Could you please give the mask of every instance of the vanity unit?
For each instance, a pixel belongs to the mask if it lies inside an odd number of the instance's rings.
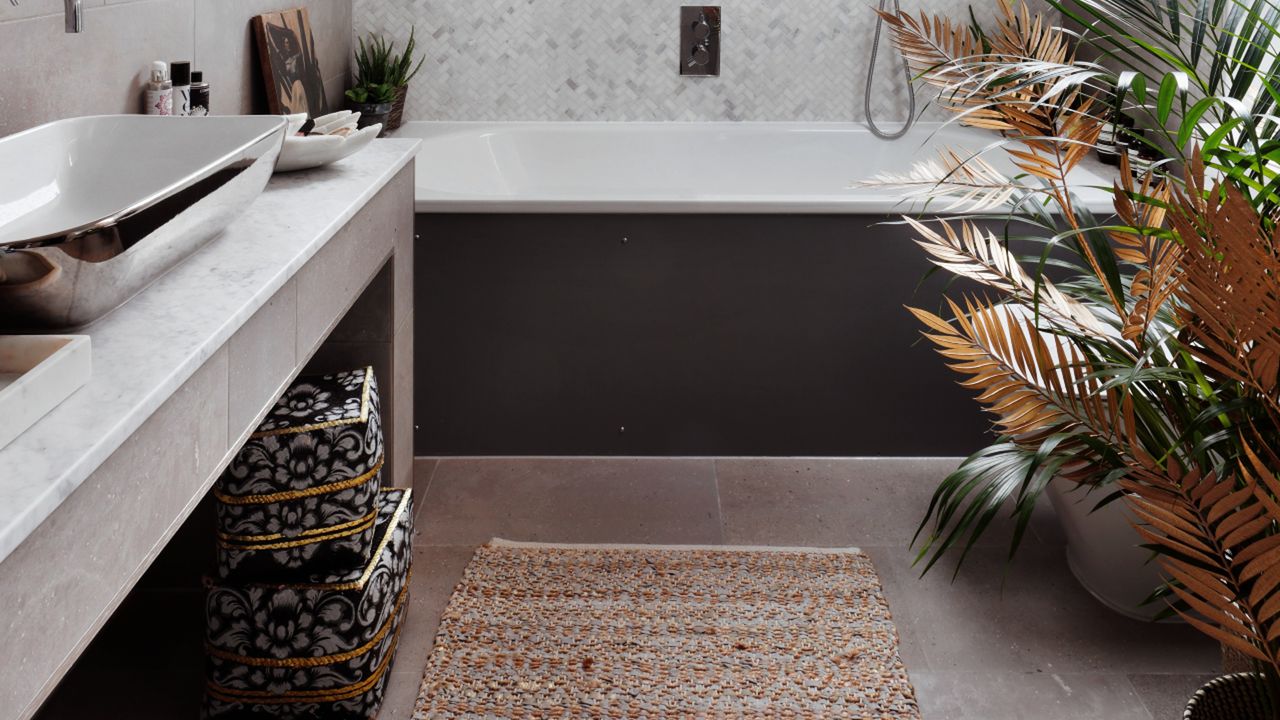
[[[204,497],[225,465],[291,380],[304,370],[320,372],[370,363],[380,380],[387,441],[386,485],[412,486],[413,162],[418,140],[382,140],[338,165],[296,175],[276,176],[249,210],[219,236],[124,305],[84,330],[93,342],[93,375],[89,383],[0,451],[0,635],[6,670],[0,677],[0,720],[31,717]]]

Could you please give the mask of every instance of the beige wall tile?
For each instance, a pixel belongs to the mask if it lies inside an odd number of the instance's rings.
[[[345,80],[348,73],[351,39],[351,0],[201,0],[197,5],[195,27],[195,53],[197,65],[205,70],[205,78],[212,83],[213,112],[221,114],[245,114],[266,112],[266,101],[250,21],[253,16],[290,7],[307,7],[320,57],[320,62],[331,106],[340,108],[340,98],[334,97],[334,89],[342,86],[331,82],[338,78]]]
[[[228,347],[229,358],[230,398],[229,426],[232,433],[239,434],[245,428],[256,424],[257,419],[280,395],[291,379],[297,364],[295,335],[297,319],[297,296],[295,283],[291,280],[230,339]]]
[[[397,260],[394,266],[394,306],[397,317],[412,311],[414,306],[414,282],[415,270],[413,257],[417,239],[416,224],[399,237],[396,251]],[[413,182],[407,182],[396,186],[394,190],[397,194],[398,202],[395,212],[408,215],[412,217],[414,213],[414,196],[415,190]],[[412,179],[414,173],[415,161],[411,161],[404,172]]]
[[[393,483],[402,487],[412,487],[414,483],[413,467],[414,463],[414,389],[413,384],[414,370],[413,366],[414,348],[414,318],[411,310],[403,315],[396,313],[400,323],[393,341],[392,374],[394,382],[394,392],[387,415],[392,419],[389,424],[391,440],[389,446],[393,460]]]
[[[0,647],[4,647],[4,671],[0,676],[0,715],[17,718],[44,698],[69,667],[68,648],[83,649],[194,506],[193,498],[200,498],[229,449],[227,426],[227,355],[220,350],[42,524],[41,528],[0,564],[0,607],[4,607],[6,622],[0,624]],[[111,538],[111,542],[90,542],[90,538]],[[65,559],[54,566],[47,563],[54,557]],[[86,527],[95,528],[91,535],[81,531]]]
[[[306,310],[299,315],[298,334],[298,357],[308,357],[364,289],[367,280],[387,259],[401,234],[411,233],[413,223],[412,206],[402,207],[404,192],[412,193],[412,168],[406,168],[370,201],[297,275],[298,307]]]
[[[0,22],[56,15],[61,18],[64,12],[64,0],[17,0],[18,4],[14,5],[9,2],[0,3]],[[83,0],[82,5],[86,8],[104,5],[104,0]]]
[[[64,33],[62,14],[0,23],[0,136],[60,118],[80,115],[140,112],[144,71],[152,60],[190,57],[195,0],[157,0],[126,5],[91,7],[86,11],[86,31],[77,35]]]
[[[393,373],[396,391],[391,410],[391,445],[395,463],[395,484],[402,486],[412,486],[414,482],[413,464],[414,452],[414,319],[414,250],[417,237],[414,226],[399,236],[392,265],[393,271],[393,290],[392,309],[395,331],[393,337]],[[398,199],[397,214],[413,216],[413,183],[406,183],[393,189]],[[415,165],[411,162],[406,171],[411,178]],[[425,493],[420,493],[419,502],[425,497]]]
[[[392,263],[388,262],[366,288],[328,338],[328,342],[390,342],[392,335]]]
[[[63,32],[62,0],[21,0],[17,7],[4,0],[0,7],[0,136],[64,117],[92,114],[139,112],[146,70],[153,60],[193,59],[211,85],[213,112],[223,114],[265,112],[265,97],[249,25],[251,16],[289,6],[308,6],[330,103],[338,108],[349,71],[353,0],[86,0],[85,31],[77,35]]]

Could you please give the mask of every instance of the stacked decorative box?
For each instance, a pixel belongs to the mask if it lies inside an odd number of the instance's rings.
[[[218,579],[210,581],[206,605],[208,672],[205,713],[208,718],[372,718],[378,712],[407,605],[413,515],[411,490],[381,490],[383,446],[376,382],[370,368],[296,382],[277,404],[230,465],[215,488],[218,522]]]

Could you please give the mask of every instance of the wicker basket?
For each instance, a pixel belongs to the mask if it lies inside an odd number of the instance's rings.
[[[396,90],[390,113],[385,130],[390,131],[398,129],[402,124],[408,85],[403,85]]]
[[[1258,676],[1252,673],[1236,673],[1216,678],[1206,684],[1190,698],[1182,720],[1271,720],[1274,716],[1269,710],[1269,701],[1258,685]]]

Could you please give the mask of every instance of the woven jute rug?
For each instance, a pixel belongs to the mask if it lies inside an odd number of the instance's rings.
[[[913,720],[920,718],[912,687],[898,652],[897,634],[870,558],[856,550],[705,547],[548,545],[495,541],[477,550],[443,615],[416,706],[415,719],[690,718],[838,718]]]

